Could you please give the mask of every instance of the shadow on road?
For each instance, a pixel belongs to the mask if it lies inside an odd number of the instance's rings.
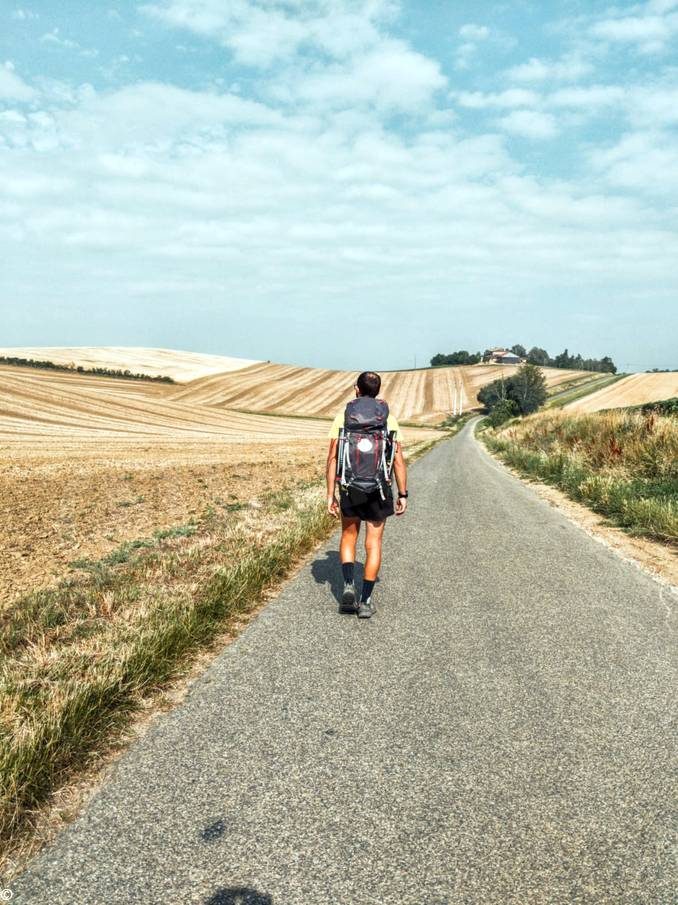
[[[218,889],[210,898],[205,901],[204,905],[273,905],[273,900],[271,896],[248,887],[231,887]]]
[[[314,579],[317,584],[327,584],[336,602],[340,603],[343,590],[343,583],[340,560],[338,550],[325,551],[324,558],[317,559],[312,563],[311,570]],[[362,580],[363,565],[356,561],[355,570],[355,579],[358,589]]]

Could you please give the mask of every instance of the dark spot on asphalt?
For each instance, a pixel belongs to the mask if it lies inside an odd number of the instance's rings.
[[[241,887],[231,887],[227,888],[218,889],[209,899],[205,901],[204,905],[273,905],[273,900],[271,896],[251,888]]]
[[[337,730],[333,728],[329,728],[323,731],[326,736],[333,736],[337,734]]]
[[[210,842],[220,838],[223,834],[226,827],[225,822],[221,819],[219,819],[214,822],[203,829],[201,833],[201,838],[205,841]]]

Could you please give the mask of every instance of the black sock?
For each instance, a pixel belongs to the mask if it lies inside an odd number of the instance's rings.
[[[342,564],[342,573],[344,582],[352,583],[354,579],[354,562],[347,562]]]
[[[370,597],[376,580],[370,580],[364,579],[362,584],[361,597],[361,602],[367,601]]]

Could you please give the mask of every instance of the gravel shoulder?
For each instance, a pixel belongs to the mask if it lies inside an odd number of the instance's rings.
[[[120,759],[83,814],[12,885],[15,903],[243,903],[266,905],[402,903],[412,905],[466,902],[527,905],[672,902],[675,879],[671,768],[675,763],[675,594],[592,539],[489,458],[466,427],[455,439],[441,444],[412,469],[410,513],[388,526],[384,567],[375,597],[380,612],[368,623],[337,614],[339,578],[335,536],[194,683],[183,705],[163,717]]]

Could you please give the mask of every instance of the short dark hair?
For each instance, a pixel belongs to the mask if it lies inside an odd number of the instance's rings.
[[[361,373],[357,379],[356,385],[361,395],[375,398],[378,394],[381,386],[381,378],[377,373],[369,371]]]

